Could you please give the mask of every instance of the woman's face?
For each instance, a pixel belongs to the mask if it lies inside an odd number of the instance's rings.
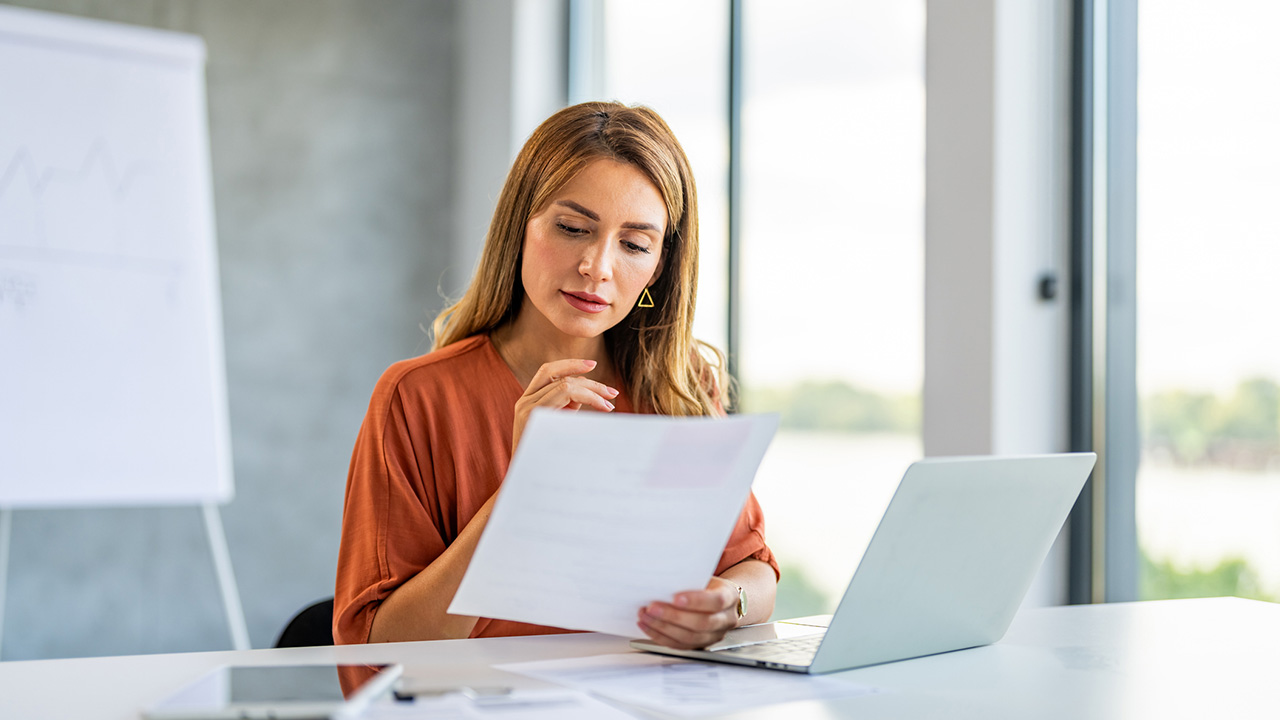
[[[608,159],[598,159],[588,164],[576,177],[557,192],[542,210],[533,216],[527,224],[521,273],[527,301],[560,332],[578,338],[598,337],[628,315],[644,288],[656,280],[662,268],[663,242],[667,222],[666,209],[661,194],[644,173],[632,165]]]

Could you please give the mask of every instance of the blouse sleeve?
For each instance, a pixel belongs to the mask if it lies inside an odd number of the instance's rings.
[[[375,391],[354,448],[348,476],[335,586],[333,633],[336,644],[367,643],[377,607],[390,593],[442,554],[447,547],[431,507],[436,505],[434,478],[423,476],[432,472],[430,458],[417,456],[430,450],[426,447],[414,447],[408,430],[403,401],[393,382],[384,376]]]

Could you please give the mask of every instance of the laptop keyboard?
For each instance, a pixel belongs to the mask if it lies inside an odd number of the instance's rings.
[[[775,663],[804,666],[811,664],[824,635],[817,634],[795,638],[772,640],[720,650],[716,652],[757,660],[763,660]]]

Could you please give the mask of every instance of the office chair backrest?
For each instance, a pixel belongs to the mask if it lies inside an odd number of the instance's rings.
[[[294,647],[323,646],[333,645],[332,625],[334,606],[334,598],[329,598],[312,604],[301,611],[286,625],[275,644],[275,648]]]

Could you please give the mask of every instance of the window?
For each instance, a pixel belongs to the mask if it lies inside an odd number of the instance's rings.
[[[1228,595],[1280,600],[1280,343],[1276,315],[1280,307],[1280,218],[1273,209],[1280,192],[1280,88],[1280,48],[1271,36],[1280,24],[1280,7],[1266,0],[1227,0],[1208,8],[1196,2],[1162,0],[1140,4],[1137,263],[1138,313],[1137,376],[1142,453],[1137,479],[1137,531],[1142,556],[1139,589],[1142,599]]]
[[[742,273],[740,371],[743,411],[782,413],[782,427],[756,479],[755,491],[766,512],[770,543],[784,568],[776,615],[781,618],[833,611],[905,468],[922,455],[919,426],[923,365],[924,2],[849,3],[836,0],[806,0],[792,3],[746,2],[744,8],[742,147]]]

